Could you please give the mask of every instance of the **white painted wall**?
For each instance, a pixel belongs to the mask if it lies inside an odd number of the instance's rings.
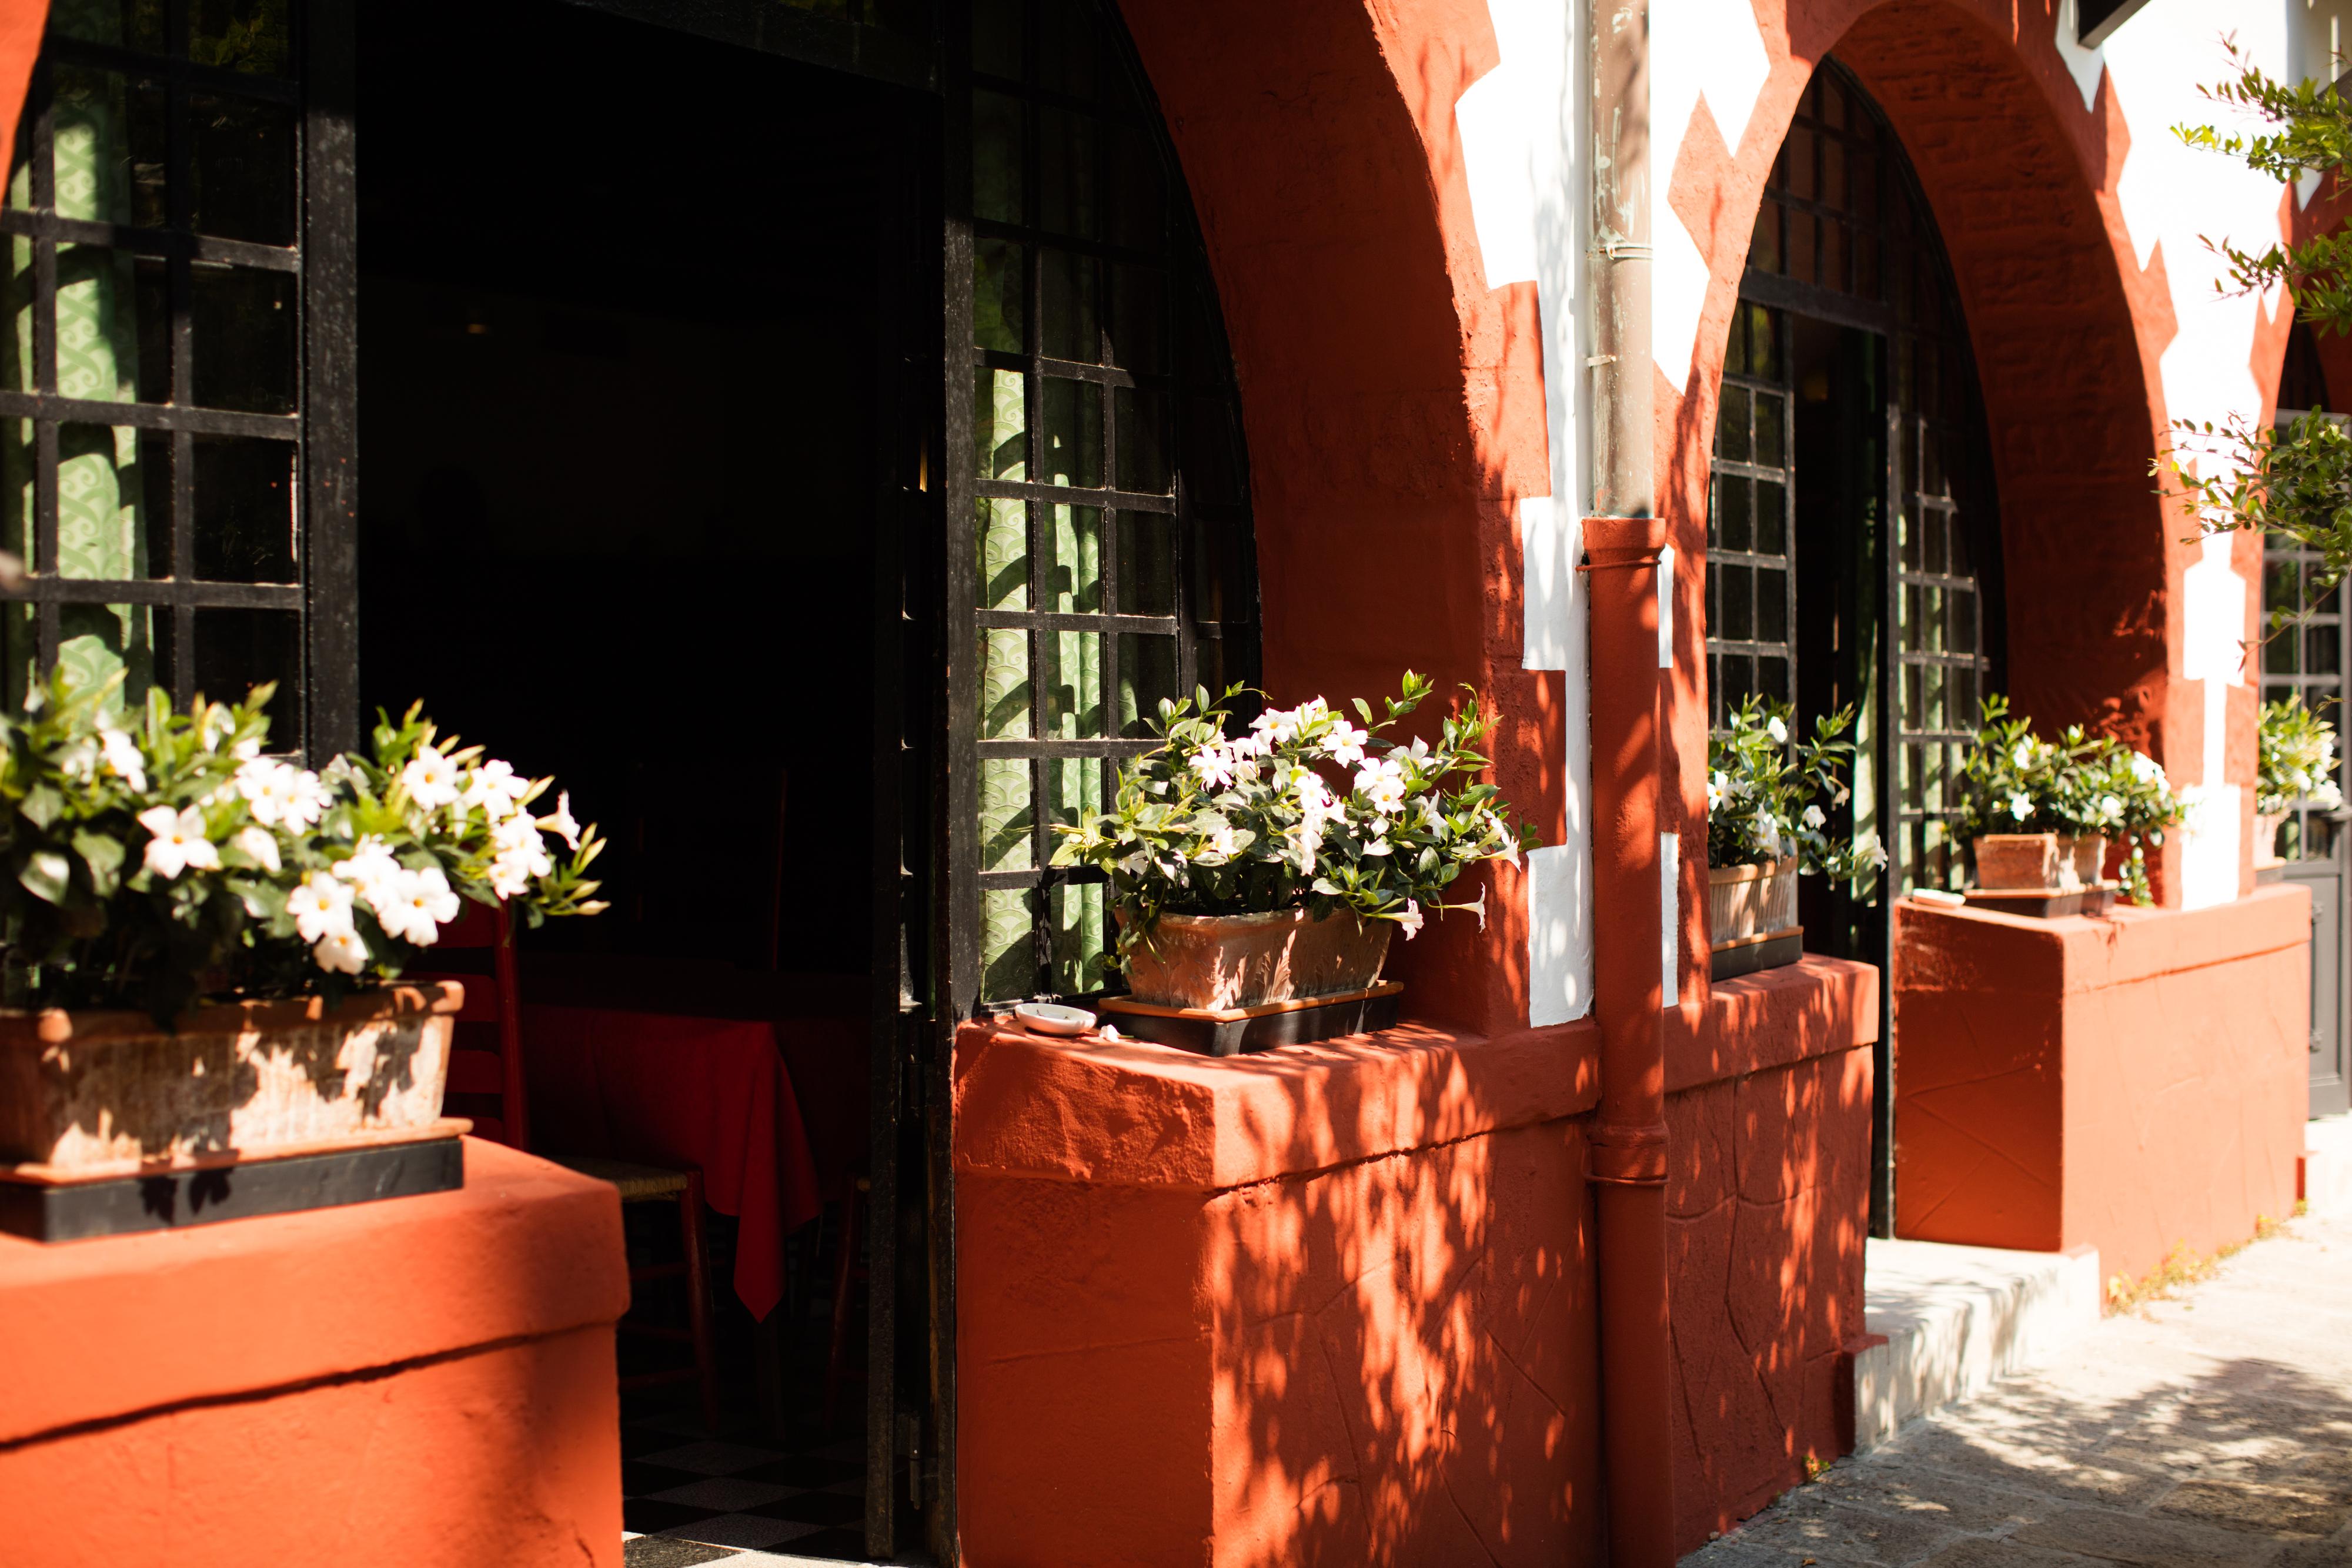
[[[1592,909],[1587,610],[1580,574],[1586,465],[1581,410],[1583,334],[1579,319],[1583,243],[1581,68],[1583,0],[1488,0],[1502,63],[1465,92],[1454,108],[1487,287],[1531,281],[1537,285],[1541,321],[1551,494],[1521,500],[1519,522],[1525,559],[1524,666],[1565,672],[1565,837],[1528,856],[1530,1025],[1542,1026],[1582,1017],[1592,1004]]]

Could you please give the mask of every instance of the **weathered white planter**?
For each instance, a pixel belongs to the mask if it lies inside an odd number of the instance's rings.
[[[2254,818],[2253,856],[2258,863],[2270,863],[2279,860],[2276,846],[2277,838],[2288,814],[2284,812],[2268,813],[2256,812]]]
[[[1363,921],[1344,909],[1318,921],[1300,909],[1255,915],[1201,916],[1164,915],[1124,962],[1133,1000],[1157,1005],[1203,1009],[1230,1009],[1363,991],[1376,983],[1394,926],[1389,920]]]
[[[1986,834],[1974,840],[1978,887],[1988,890],[2055,889],[2061,885],[2061,860],[2058,837],[2054,832],[2029,834]]]
[[[199,1008],[167,1032],[141,1011],[0,1012],[0,1161],[34,1164],[79,1176],[132,1172],[226,1155],[248,1157],[379,1140],[385,1134],[429,1126],[440,1114],[460,985],[441,982],[367,991],[329,1009],[320,998]]]
[[[1771,864],[1709,867],[1709,942],[1718,944],[1793,928],[1797,924],[1797,861],[1792,855]]]

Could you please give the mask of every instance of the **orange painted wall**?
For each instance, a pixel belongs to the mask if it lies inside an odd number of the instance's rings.
[[[2231,905],[2193,912],[2119,910],[2111,920],[2039,920],[1901,905],[1895,974],[1897,1064],[1897,1230],[1921,1239],[2047,1250],[2093,1244],[2106,1275],[2144,1275],[2180,1242],[2200,1253],[2249,1238],[2259,1215],[2283,1218],[2292,1208],[2307,1108],[2308,893],[2282,883]]]
[[[467,1140],[467,1185],[453,1192],[156,1234],[47,1246],[0,1237],[0,1562],[35,1563],[165,1562],[194,1568],[295,1561],[425,1568],[466,1562],[620,1568],[618,1414],[612,1326],[629,1299],[616,1195],[611,1187],[496,1145]]]
[[[973,1565],[1598,1563],[1597,1375],[1589,1215],[1579,1123],[1590,1044],[1445,1038],[1429,1031],[1220,1062],[1150,1047],[1045,1041],[971,1026],[958,1050],[959,1496],[965,1559]]]
[[[1838,1407],[1843,1354],[1863,1332],[1863,1252],[1867,1222],[1873,1051],[1877,1022],[1877,972],[1868,967],[1811,956],[1798,966],[1725,982],[1714,988],[1709,1030],[1669,1058],[1670,1177],[1668,1194],[1675,1452],[1675,1499],[1676,1549],[1686,1552],[1805,1479],[1805,1460],[1843,1452]]]

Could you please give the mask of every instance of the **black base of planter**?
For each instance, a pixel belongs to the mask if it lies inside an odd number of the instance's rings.
[[[1378,1030],[1395,1024],[1402,984],[1388,980],[1363,991],[1334,997],[1232,1010],[1169,1009],[1112,997],[1097,1004],[1104,1017],[1127,1036],[1207,1055],[1224,1057]]]
[[[2105,914],[2117,900],[2118,883],[2104,883],[2076,889],[1969,890],[1964,894],[1969,906],[2015,915],[2036,918],[2056,918],[2077,914],[2094,915]]]
[[[350,1149],[75,1182],[0,1179],[0,1232],[48,1243],[173,1228],[455,1189],[465,1182],[462,1146],[455,1134],[417,1141],[370,1145]]]
[[[1794,963],[1802,956],[1803,927],[1797,926],[1755,937],[1730,941],[1714,947],[1709,954],[1709,979],[1722,980]]]

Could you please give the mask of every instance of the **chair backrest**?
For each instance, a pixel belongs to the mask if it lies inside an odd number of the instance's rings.
[[[412,969],[404,977],[418,980],[456,979],[465,987],[466,998],[457,1017],[448,1073],[447,1092],[452,1112],[473,1116],[476,1134],[521,1149],[529,1148],[529,1119],[520,1038],[519,985],[511,919],[503,903],[494,905],[468,904],[458,919],[442,929],[435,951],[488,952],[487,972],[452,967]]]

